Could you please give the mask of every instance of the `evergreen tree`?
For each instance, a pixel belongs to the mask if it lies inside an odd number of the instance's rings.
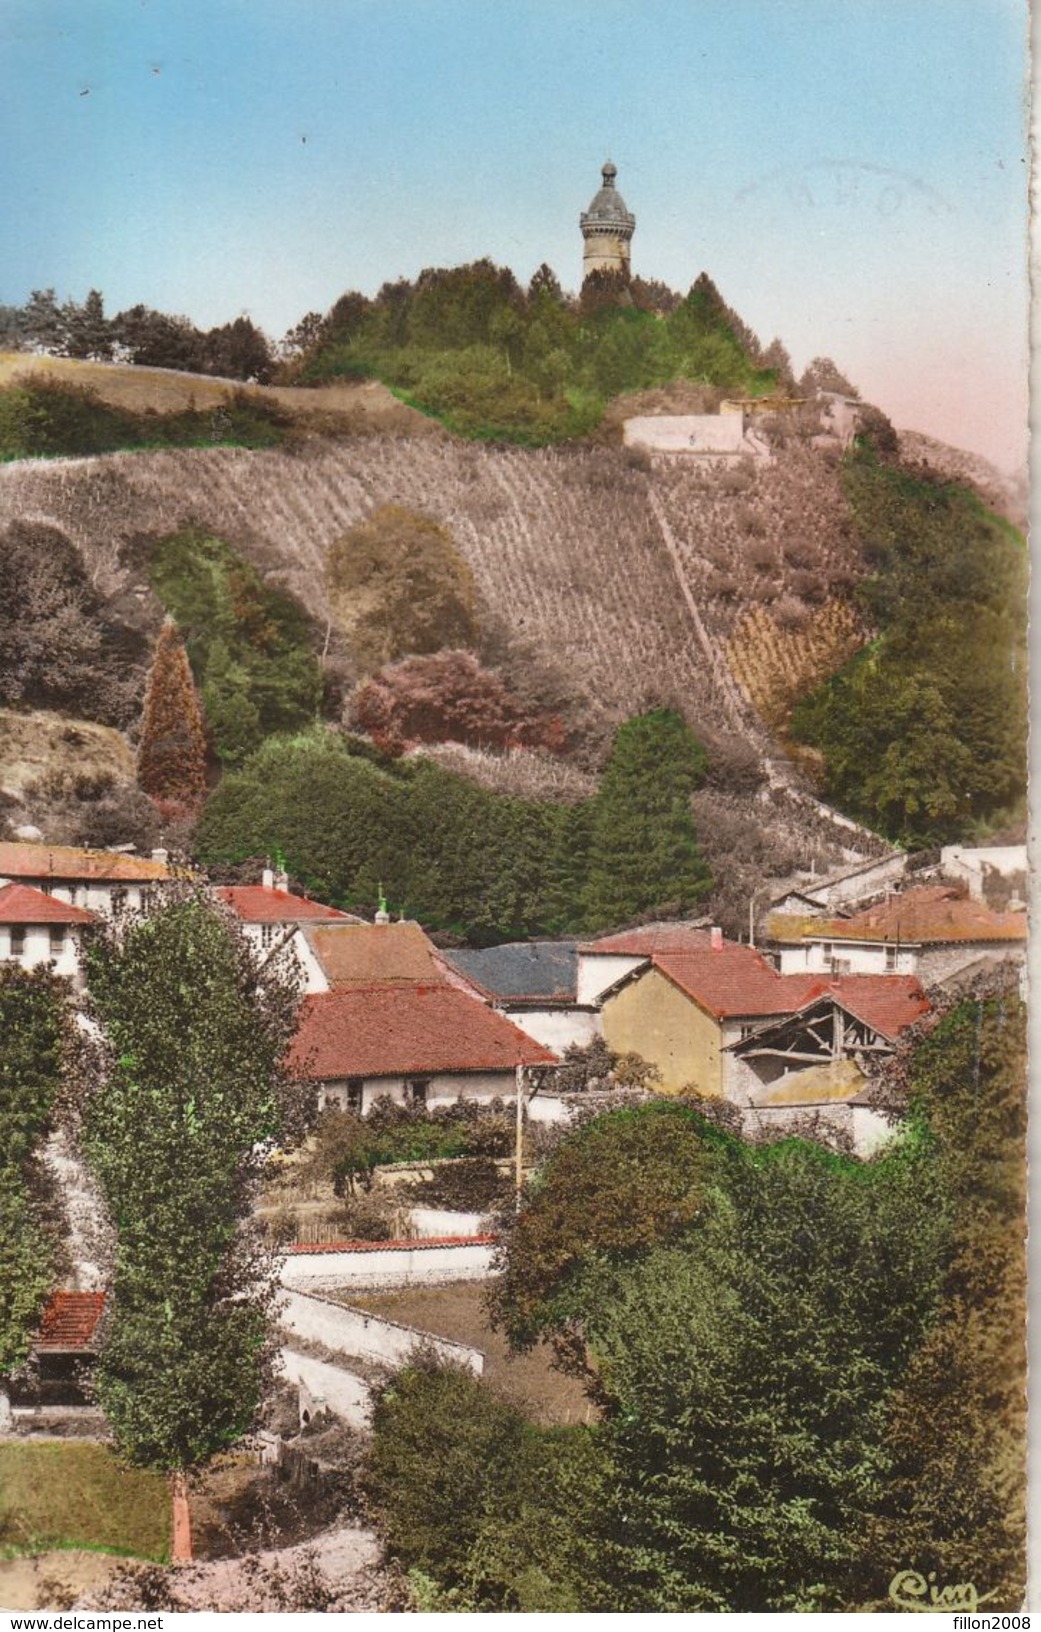
[[[296,981],[276,960],[261,963],[226,919],[206,898],[188,893],[128,926],[99,926],[86,954],[91,1014],[103,1039],[89,1059],[81,1143],[105,1197],[117,1235],[113,1315],[98,1369],[97,1390],[121,1452],[139,1464],[178,1469],[200,1462],[245,1431],[261,1396],[273,1269],[248,1226],[262,1142],[297,1131],[304,1114],[299,1091],[280,1071],[295,1023]]]
[[[702,780],[706,763],[705,752],[685,722],[672,710],[661,708],[630,720],[619,729],[593,807],[585,907],[588,928],[597,929],[624,922],[655,907],[684,910],[692,907],[710,889],[711,877],[699,849],[691,811],[691,795]]]
[[[187,655],[176,625],[167,617],[160,632],[146,690],[136,776],[141,787],[162,809],[195,811],[205,796],[206,740],[202,709],[193,681]]]

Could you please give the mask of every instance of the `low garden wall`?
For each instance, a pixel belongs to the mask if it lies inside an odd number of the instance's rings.
[[[280,1272],[281,1285],[289,1289],[317,1290],[351,1286],[390,1287],[426,1282],[483,1279],[492,1273],[495,1236],[484,1234],[381,1242],[353,1242],[293,1245],[286,1248]]]
[[[422,1239],[467,1236],[476,1236],[484,1233],[486,1215],[482,1214],[424,1207],[412,1207],[408,1213],[415,1236]]]
[[[309,1293],[285,1290],[279,1297],[279,1314],[282,1325],[289,1331],[351,1357],[367,1359],[395,1366],[407,1363],[418,1346],[432,1349],[440,1358],[464,1367],[479,1376],[483,1373],[485,1360],[483,1352],[468,1345],[435,1336],[413,1327]]]
[[[285,1380],[301,1389],[309,1397],[308,1408],[312,1412],[321,1403],[350,1426],[357,1428],[368,1428],[371,1414],[371,1386],[361,1377],[333,1364],[301,1353],[288,1346],[281,1349],[279,1370]]]

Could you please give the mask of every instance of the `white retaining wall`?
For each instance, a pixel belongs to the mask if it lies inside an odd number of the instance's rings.
[[[492,1273],[494,1241],[489,1235],[446,1241],[435,1238],[395,1243],[357,1243],[288,1249],[279,1274],[283,1286],[292,1289],[318,1290],[351,1286],[389,1287],[426,1282],[485,1279]]]
[[[487,1215],[475,1213],[424,1207],[413,1207],[408,1211],[412,1226],[417,1236],[421,1238],[434,1238],[476,1236],[485,1232]]]
[[[279,1317],[284,1328],[350,1357],[369,1359],[396,1366],[407,1363],[418,1346],[432,1348],[442,1359],[464,1367],[479,1377],[484,1372],[485,1356],[481,1350],[311,1294],[283,1290],[279,1299]]]
[[[364,1379],[331,1363],[317,1360],[285,1346],[280,1353],[279,1372],[288,1382],[306,1390],[313,1405],[321,1401],[336,1415],[352,1427],[368,1428],[371,1415],[371,1387]]]

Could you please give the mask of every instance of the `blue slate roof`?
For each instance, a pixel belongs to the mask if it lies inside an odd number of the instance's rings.
[[[444,951],[440,954],[463,974],[475,981],[494,998],[508,1001],[535,1000],[561,1002],[575,1002],[577,973],[577,942],[572,941],[509,943],[485,949]]]

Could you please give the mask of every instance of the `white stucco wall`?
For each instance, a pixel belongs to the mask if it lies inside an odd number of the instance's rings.
[[[822,939],[806,939],[794,945],[781,946],[779,953],[779,970],[782,975],[807,973],[828,974],[832,973],[832,958],[846,962],[851,966],[843,973],[913,975],[917,972],[920,948],[904,944],[887,949],[885,943]],[[888,961],[890,950],[894,955],[893,962]]]
[[[498,1010],[529,1036],[560,1055],[570,1045],[586,1046],[600,1031],[600,1016],[598,1011],[576,1008],[548,1008],[544,1010],[510,1007],[507,1003]]]
[[[444,1073],[422,1078],[429,1083],[425,1102],[429,1107],[451,1105],[460,1097],[487,1103],[497,1098],[512,1101],[515,1094],[515,1072],[510,1070],[501,1072]],[[366,1115],[379,1097],[387,1096],[398,1102],[405,1102],[405,1079],[401,1076],[363,1079],[361,1114]],[[316,1084],[319,1108],[324,1109],[335,1105],[347,1109],[348,1090],[347,1079],[326,1081]]]
[[[12,951],[12,925],[0,925],[0,962],[14,961],[25,971],[41,965],[51,964],[56,975],[68,978],[78,985],[80,972],[79,933],[77,926],[53,926],[62,932],[61,950],[53,953],[49,926],[24,925],[24,951],[16,956]]]
[[[286,1346],[280,1352],[278,1369],[285,1380],[307,1390],[312,1406],[320,1401],[350,1426],[363,1429],[368,1427],[371,1417],[371,1387],[364,1379],[333,1364],[315,1359]]]
[[[578,1005],[598,1005],[603,994],[625,975],[648,961],[646,956],[628,956],[616,954],[583,953],[578,954],[576,996]]]
[[[738,455],[749,451],[744,444],[744,417],[741,411],[726,414],[700,415],[664,415],[635,417],[624,421],[623,440],[625,445],[666,453]]]
[[[491,1274],[494,1242],[471,1241],[456,1245],[410,1243],[406,1246],[389,1248],[379,1245],[287,1254],[280,1269],[281,1284],[290,1289],[318,1290],[350,1286],[393,1286],[423,1282],[485,1279]]]
[[[1005,878],[1027,871],[1026,845],[999,847],[970,847],[945,846],[941,851],[941,869],[945,876],[966,882],[972,898],[984,900],[984,878],[987,870],[992,870]]]
[[[277,1313],[283,1328],[347,1356],[372,1360],[395,1366],[407,1364],[418,1346],[432,1348],[441,1358],[464,1367],[479,1377],[483,1372],[486,1358],[481,1350],[312,1294],[286,1290],[280,1294]]]
[[[831,907],[853,905],[869,899],[883,890],[886,885],[902,878],[906,874],[907,856],[901,852],[887,856],[856,869],[839,878],[813,886],[811,894]]]

